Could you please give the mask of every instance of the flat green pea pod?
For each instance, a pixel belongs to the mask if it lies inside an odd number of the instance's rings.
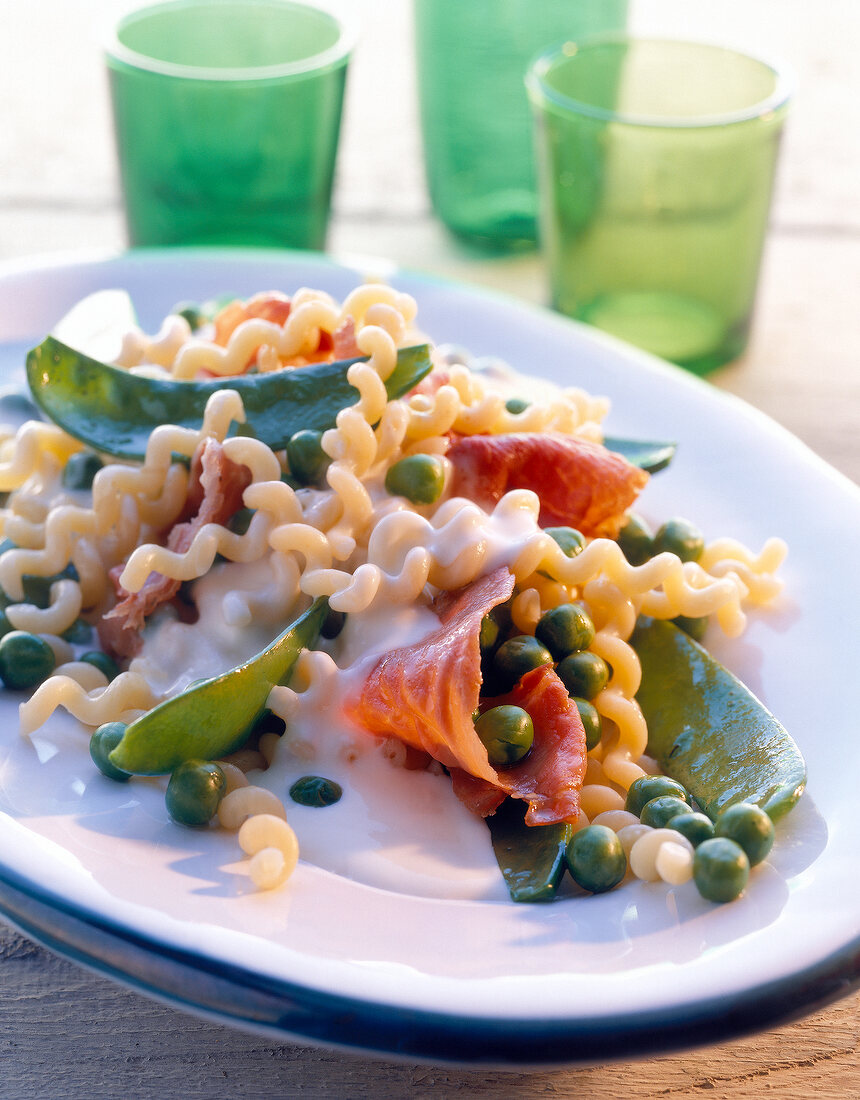
[[[126,459],[143,460],[150,433],[162,423],[199,430],[209,396],[220,389],[233,389],[241,395],[247,418],[242,430],[277,450],[284,450],[291,437],[300,430],[322,431],[334,426],[338,412],[356,402],[357,392],[346,379],[350,365],[365,358],[314,364],[299,369],[196,381],[146,378],[88,357],[50,336],[27,354],[27,375],[33,397],[44,413],[67,433],[100,453]],[[385,384],[389,398],[400,397],[414,387],[432,368],[427,345],[398,350],[397,365]]]
[[[524,903],[550,901],[555,897],[565,869],[565,851],[574,829],[568,824],[527,826],[524,820],[526,805],[522,800],[506,799],[495,813],[486,819],[490,831],[494,852],[512,901]]]
[[[108,756],[114,767],[133,774],[156,775],[173,772],[184,761],[192,759],[213,760],[236,750],[243,744],[263,711],[271,688],[287,680],[302,649],[314,645],[328,610],[327,600],[319,597],[312,606],[265,649],[246,663],[220,676],[204,681],[156,707],[129,725],[122,738]]]
[[[673,442],[661,442],[632,440],[609,436],[604,438],[603,445],[609,450],[622,455],[633,465],[640,467],[650,473],[656,473],[668,466],[674,456],[677,445]]]
[[[806,767],[797,746],[779,722],[749,690],[702,647],[670,622],[641,618],[630,640],[642,667],[642,683],[636,696],[648,725],[648,750],[667,774],[679,782],[714,822],[725,807],[740,802],[754,803],[775,820],[787,813],[802,795],[806,779]]]

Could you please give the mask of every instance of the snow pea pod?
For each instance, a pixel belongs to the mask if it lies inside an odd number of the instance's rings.
[[[202,682],[163,703],[128,725],[122,738],[109,755],[110,764],[126,772],[145,775],[167,774],[188,759],[214,760],[238,749],[245,741],[264,709],[271,688],[287,679],[302,649],[313,646],[328,611],[328,600],[319,597],[311,607],[259,654],[247,662],[219,676]]]
[[[566,824],[527,826],[524,820],[526,805],[522,800],[507,799],[487,821],[496,858],[512,899],[516,902],[534,902],[551,901],[555,896],[565,869],[565,851],[573,832],[572,826]]]
[[[609,450],[622,455],[632,464],[652,474],[661,470],[668,466],[674,456],[676,449],[676,444],[672,442],[657,442],[637,440],[631,440],[610,436],[604,438],[603,445]]]
[[[775,820],[787,813],[803,793],[807,769],[797,746],[781,724],[749,690],[702,647],[671,623],[642,617],[630,639],[642,665],[642,681],[637,697],[649,729],[648,749],[668,775],[680,782],[713,821],[724,807],[740,802],[755,802]]]
[[[346,379],[349,367],[362,358],[306,366],[298,369],[189,382],[143,377],[93,359],[50,336],[27,354],[27,375],[32,395],[43,412],[66,432],[101,453],[125,459],[143,460],[150,433],[163,423],[199,430],[208,398],[219,389],[232,389],[241,394],[248,422],[241,429],[276,450],[283,450],[293,433],[303,429],[322,431],[334,426],[338,411],[357,402],[357,392]],[[399,397],[414,387],[431,369],[428,346],[422,345],[399,350],[395,369],[385,383],[389,398]]]

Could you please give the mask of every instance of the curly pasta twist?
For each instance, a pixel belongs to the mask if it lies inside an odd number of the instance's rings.
[[[63,466],[71,455],[82,449],[82,445],[55,426],[36,421],[27,421],[19,430],[14,439],[11,454],[4,454],[0,463],[0,492],[11,492],[21,487],[28,479],[44,470],[47,462],[52,469],[57,461]]]
[[[240,827],[238,837],[240,847],[250,857],[249,874],[255,886],[261,890],[277,888],[289,878],[298,863],[299,847],[295,833],[285,820],[270,813],[258,813],[248,818]]]
[[[118,721],[124,712],[134,709],[149,710],[161,700],[139,673],[126,672],[120,674],[104,688],[88,693],[77,680],[65,675],[55,675],[43,682],[29,699],[19,706],[20,732],[25,736],[42,726],[59,707],[63,707],[74,717],[86,725],[94,727],[110,721]]]

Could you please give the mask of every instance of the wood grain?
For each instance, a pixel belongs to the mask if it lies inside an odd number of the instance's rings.
[[[733,1043],[651,1060],[574,1069],[518,1073],[389,1062],[262,1039],[173,1010],[65,962],[0,925],[0,1098],[134,1097],[142,1100],[170,1095],[184,1097],[380,1097],[462,1095],[491,1098],[585,1097],[601,1100],[623,1096],[757,1098],[767,1092],[784,1100],[807,1100],[811,1089],[821,1098],[857,1096],[860,1049],[860,994],[802,1022]]]

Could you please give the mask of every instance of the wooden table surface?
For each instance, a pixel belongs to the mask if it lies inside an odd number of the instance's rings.
[[[455,1093],[479,1096],[695,1096],[860,1097],[860,996],[855,994],[797,1023],[729,1044],[632,1063],[525,1074],[468,1071],[443,1067],[383,1062],[261,1039],[177,1012],[67,963],[0,924],[0,1098],[123,1097],[427,1096]],[[742,359],[711,376],[714,384],[740,395],[782,423],[846,476],[860,483],[860,89],[856,53],[860,38],[860,4],[855,0],[698,0],[631,0],[631,24],[640,31],[710,39],[787,59],[797,74],[797,95],[786,138],[752,344]],[[5,108],[0,153],[0,262],[86,248],[123,249],[124,237],[96,25],[119,5],[111,0],[0,0],[0,98]],[[433,218],[424,189],[410,52],[410,6],[406,0],[352,0],[365,29],[352,66],[330,239],[333,251],[386,256],[408,267],[450,276],[537,302],[546,301],[544,274],[540,256],[496,257],[472,251],[453,241]]]

